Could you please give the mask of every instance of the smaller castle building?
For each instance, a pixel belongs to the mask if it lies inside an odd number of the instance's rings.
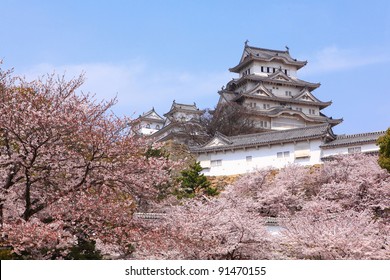
[[[135,130],[137,134],[147,136],[156,142],[162,142],[170,140],[188,145],[193,145],[200,142],[206,136],[200,133],[201,130],[199,120],[204,111],[198,108],[195,103],[191,104],[184,104],[178,103],[174,100],[169,111],[163,115],[165,118],[162,117],[155,112],[154,108],[140,116],[139,118],[135,120]]]

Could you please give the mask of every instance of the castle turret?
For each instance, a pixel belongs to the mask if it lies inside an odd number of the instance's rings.
[[[292,58],[287,47],[285,51],[260,48],[249,46],[246,42],[239,64],[229,69],[232,73],[236,73],[240,76],[231,80],[227,84],[219,93],[221,97],[218,105],[234,102],[246,107],[251,115],[255,124],[259,129],[268,130],[281,130],[304,127],[328,123],[332,126],[339,124],[343,119],[331,119],[320,111],[333,103],[330,101],[320,101],[312,92],[319,87],[321,83],[312,83],[297,78],[297,71],[306,65],[308,61],[302,61]]]

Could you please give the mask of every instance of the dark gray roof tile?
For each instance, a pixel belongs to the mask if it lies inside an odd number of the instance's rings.
[[[193,147],[190,149],[194,152],[203,152],[235,149],[251,147],[271,145],[272,144],[285,143],[304,140],[309,139],[326,137],[335,138],[329,124],[322,124],[320,125],[310,126],[302,128],[291,129],[279,131],[266,132],[254,134],[235,136],[230,137],[224,136],[224,142],[230,141],[224,145],[212,146],[207,146],[216,138],[218,139],[219,135],[217,135],[210,141],[202,147]]]
[[[344,135],[338,135],[335,140],[325,144],[320,147],[326,149],[331,148],[339,146],[346,146],[362,144],[369,143],[375,143],[379,137],[385,134],[385,131],[380,131],[376,132],[373,132],[356,134]]]

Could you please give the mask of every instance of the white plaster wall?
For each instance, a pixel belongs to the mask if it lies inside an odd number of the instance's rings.
[[[141,134],[146,135],[150,135],[158,131],[157,129],[153,129],[149,128],[151,129],[144,127],[142,127],[139,131]]]
[[[161,123],[150,121],[142,121],[138,130],[138,132],[144,135],[148,135],[152,134],[156,132],[160,129],[162,128],[163,124]],[[148,125],[149,127],[149,128],[147,127]]]
[[[336,155],[341,154],[348,154],[348,148],[361,147],[361,152],[374,152],[379,151],[379,147],[374,143],[367,143],[369,144],[364,144],[358,145],[360,144],[355,145],[351,145],[343,147],[337,147],[329,149],[327,148],[322,150],[322,157],[327,157]]]
[[[278,61],[272,61],[270,62],[257,62],[253,63],[248,67],[244,68],[242,72],[240,72],[240,76],[242,76],[242,73],[250,67],[250,73],[262,76],[266,76],[273,73],[273,68],[279,69],[280,65],[281,66],[283,73],[286,68],[287,72],[287,75],[292,77],[296,77],[296,75],[297,71],[295,67],[291,66],[284,65],[282,62]],[[270,71],[269,73],[265,72],[267,71],[266,67],[270,67]],[[265,67],[263,72],[261,70],[261,66]]]
[[[274,145],[270,147],[266,146],[257,148],[244,149],[231,151],[211,153],[207,155],[204,154],[197,157],[203,167],[208,167],[203,170],[204,174],[208,176],[217,176],[239,174],[250,172],[256,169],[267,168],[269,167],[274,168],[281,168],[290,163],[296,163],[304,165],[312,165],[321,163],[321,151],[319,147],[322,142],[319,140],[310,141],[311,154],[310,158],[300,159],[295,159],[294,152],[294,145],[293,143],[282,145]],[[222,160],[222,166],[211,166],[207,161]],[[287,151],[290,153],[288,157],[278,158],[276,153],[281,152],[283,153]],[[252,156],[252,161],[247,163],[246,159],[247,156]]]
[[[286,98],[286,101],[289,101],[287,100],[292,98],[288,96],[286,96],[286,91],[291,91],[292,96],[293,96],[297,95],[300,91],[300,89],[294,87],[284,86],[278,86],[277,85],[278,89],[273,89],[272,87],[274,86],[270,85],[272,86],[267,85],[268,88],[271,89],[272,89],[272,93],[277,96],[281,97]]]
[[[173,115],[174,118],[179,121],[188,121],[194,118],[197,118],[198,116],[199,115],[189,113],[179,112],[175,112]]]
[[[294,128],[305,127],[306,125],[304,121],[295,117],[293,117],[289,118],[284,116],[282,117],[271,118],[271,128],[275,130],[283,130],[290,129]]]
[[[320,111],[319,107],[317,106],[310,106],[298,104],[293,104],[292,107],[292,109],[296,110],[297,106],[298,107],[302,108],[302,112],[307,115],[309,116],[314,114],[312,114],[308,113],[310,112],[309,109],[313,109],[315,110],[315,114],[314,115],[319,115]]]

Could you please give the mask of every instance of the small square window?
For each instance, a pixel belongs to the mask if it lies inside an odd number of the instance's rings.
[[[222,160],[211,160],[210,164],[212,168],[213,167],[220,166],[222,165]]]
[[[361,151],[361,147],[351,147],[353,148],[348,148],[348,153],[351,154],[356,153],[360,153]]]
[[[286,151],[282,152],[278,152],[277,154],[277,158],[285,158],[290,157],[290,153],[289,151]]]
[[[247,164],[248,162],[252,162],[252,156],[246,156],[246,160]]]

